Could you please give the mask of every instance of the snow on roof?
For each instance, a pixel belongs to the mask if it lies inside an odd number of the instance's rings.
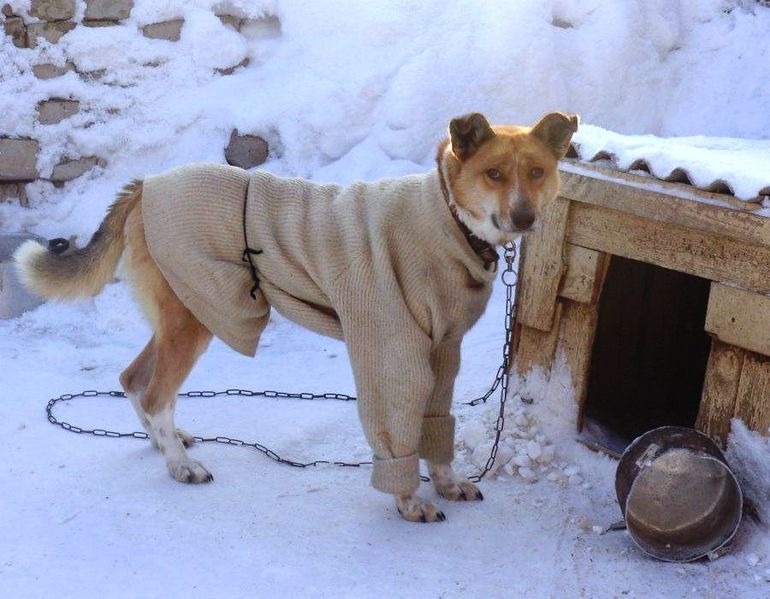
[[[661,180],[688,184],[705,191],[731,195],[740,200],[748,202],[761,202],[764,196],[770,196],[770,140],[761,140],[701,136],[662,138],[652,135],[623,135],[594,126],[582,124],[574,137],[569,156],[585,162],[608,161],[614,168],[624,171],[643,171]]]

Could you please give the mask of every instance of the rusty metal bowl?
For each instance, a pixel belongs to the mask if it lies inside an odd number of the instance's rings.
[[[616,493],[630,536],[643,551],[656,558],[667,561],[684,562],[696,560],[720,549],[733,538],[741,519],[743,502],[742,491],[721,450],[708,436],[691,428],[668,426],[648,431],[632,442],[625,451],[619,463],[616,474]]]

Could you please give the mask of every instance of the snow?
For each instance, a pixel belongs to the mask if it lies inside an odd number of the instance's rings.
[[[579,158],[589,160],[601,153],[611,154],[613,165],[622,170],[629,170],[641,159],[647,164],[652,175],[660,179],[666,179],[677,171],[685,172],[694,186],[706,189],[715,182],[724,182],[738,199],[753,200],[762,193],[770,196],[770,140],[751,140],[722,137],[718,138],[702,136],[661,138],[653,135],[622,135],[593,126],[583,124],[574,139]]]
[[[199,160],[221,161],[231,129],[260,134],[271,144],[270,171],[341,183],[427,170],[449,118],[474,109],[496,122],[531,123],[549,109],[580,113],[584,123],[577,137],[586,153],[605,145],[624,160],[640,151],[652,157],[654,169],[685,165],[697,176],[736,179],[736,194],[747,198],[767,175],[770,8],[747,0],[525,0],[507,3],[298,1],[136,0],[131,17],[115,28],[77,28],[56,44],[23,51],[0,38],[0,135],[30,136],[42,141],[38,165],[45,177],[62,157],[101,156],[108,163],[58,190],[44,181],[29,185],[30,209],[0,203],[0,232],[30,231],[49,237],[92,234],[120,185],[178,164]],[[639,552],[625,532],[598,533],[621,516],[613,490],[615,462],[574,441],[576,410],[563,359],[550,375],[536,371],[513,383],[496,471],[482,483],[484,503],[448,504],[423,485],[422,495],[437,500],[449,520],[425,527],[400,520],[391,499],[368,486],[368,470],[327,467],[301,470],[281,466],[248,449],[205,444],[191,451],[214,472],[215,483],[194,488],[168,478],[160,456],[144,441],[73,435],[50,426],[42,411],[48,398],[87,388],[116,389],[118,375],[150,335],[125,285],[117,282],[91,302],[45,305],[15,319],[0,321],[1,434],[0,579],[7,597],[97,597],[255,595],[359,597],[382,593],[407,597],[604,597],[765,596],[770,580],[768,440],[735,422],[727,453],[765,525],[746,517],[732,552],[714,562],[674,565],[654,561]],[[257,440],[294,459],[367,460],[370,455],[351,403],[228,398],[179,400],[179,424],[194,433]],[[344,345],[309,333],[277,316],[253,361],[215,341],[185,384],[186,389],[246,388],[355,393]],[[486,315],[466,339],[456,393],[458,469],[473,473],[486,462],[498,411],[496,400],[475,409],[462,404],[485,391],[499,364],[505,294],[498,284]],[[58,407],[59,417],[82,426],[127,431],[139,428],[127,399],[86,398]],[[56,126],[34,123],[35,103],[50,96],[79,99],[81,112]],[[180,42],[143,38],[141,25],[184,17]],[[72,73],[44,82],[31,76],[31,64],[72,61],[89,79]],[[240,35],[214,17],[213,12],[231,12],[248,19]],[[215,71],[237,65],[247,56],[251,63],[226,76]],[[23,14],[30,0],[14,0],[11,4]]]

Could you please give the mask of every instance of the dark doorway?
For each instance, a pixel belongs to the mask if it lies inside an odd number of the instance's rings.
[[[584,414],[591,428],[597,426],[626,444],[648,430],[665,425],[693,426],[698,412],[707,360],[711,343],[704,327],[710,284],[708,280],[613,255],[600,301],[598,324],[592,356]]]

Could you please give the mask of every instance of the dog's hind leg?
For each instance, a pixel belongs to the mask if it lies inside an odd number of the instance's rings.
[[[126,369],[120,374],[120,382],[127,397],[131,402],[140,421],[154,446],[158,449],[158,444],[155,438],[147,416],[141,406],[141,396],[149,384],[154,367],[156,353],[155,336],[153,336],[142,351]],[[191,434],[177,427],[176,433],[186,448],[194,444],[195,440]]]
[[[140,404],[141,396],[149,383],[154,368],[155,348],[153,336],[141,352],[121,374],[119,379],[126,396],[131,402],[143,427],[156,448],[157,442],[154,437],[149,421]]]
[[[200,463],[189,458],[184,446],[193,442],[193,437],[175,428],[173,415],[178,389],[211,339],[211,334],[184,305],[171,288],[149,253],[144,232],[141,205],[127,219],[125,232],[126,238],[125,267],[133,288],[153,327],[154,335],[151,341],[121,376],[121,381],[149,435],[163,454],[170,474],[178,481],[198,483],[211,480],[211,475]]]
[[[179,388],[199,357],[205,350],[211,338],[211,334],[182,304],[174,295],[175,305],[165,305],[160,329],[156,333],[154,367],[148,386],[142,394],[139,407],[146,418],[152,435],[165,459],[169,473],[179,482],[198,483],[211,481],[213,477],[201,463],[190,458],[184,444],[185,436],[179,434],[174,424],[174,409]]]

